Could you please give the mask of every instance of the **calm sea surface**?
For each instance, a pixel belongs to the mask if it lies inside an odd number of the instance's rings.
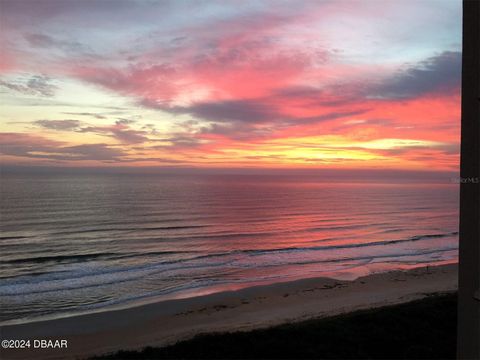
[[[329,183],[310,178],[263,176],[199,176],[135,175],[2,176],[1,187],[0,286],[0,323],[31,321],[39,317],[60,316],[157,300],[193,296],[212,292],[309,277],[326,276],[349,279],[377,271],[457,261],[458,237],[458,186],[453,184],[407,184]]]

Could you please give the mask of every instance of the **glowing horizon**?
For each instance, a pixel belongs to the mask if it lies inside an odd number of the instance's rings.
[[[363,169],[368,168],[410,170],[457,170],[459,160],[461,46],[461,1],[245,1],[240,2],[160,1],[103,1],[81,2],[41,0],[36,2],[5,0],[0,3],[1,36],[0,91],[0,150],[3,165],[112,166],[162,166]]]

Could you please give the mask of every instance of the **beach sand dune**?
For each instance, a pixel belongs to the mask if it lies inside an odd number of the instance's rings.
[[[434,293],[455,291],[457,287],[457,264],[450,264],[433,267],[425,267],[404,271],[397,271],[373,274],[350,281],[339,280],[327,278],[314,278],[262,286],[186,299],[172,300],[123,309],[24,324],[4,326],[0,328],[2,339],[29,340],[39,339],[68,340],[68,348],[52,349],[34,349],[32,345],[28,350],[1,349],[1,359],[32,358],[81,358],[121,350],[140,349],[146,346],[162,346],[203,333],[239,330],[247,330],[343,313],[405,302],[424,297]]]

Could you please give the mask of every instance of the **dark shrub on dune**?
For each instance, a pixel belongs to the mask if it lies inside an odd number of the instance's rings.
[[[190,340],[181,342],[171,346],[160,348],[147,347],[142,351],[122,351],[96,359],[296,359],[300,358],[309,359],[454,359],[456,351],[456,316],[457,294],[441,294],[404,304],[357,312],[328,318],[312,320],[254,331],[200,335]]]

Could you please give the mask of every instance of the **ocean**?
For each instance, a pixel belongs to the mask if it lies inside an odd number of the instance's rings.
[[[312,277],[330,277],[352,279],[374,272],[456,262],[458,258],[458,184],[399,183],[327,181],[319,177],[254,175],[1,175],[0,288],[0,324],[18,323],[129,306],[166,299],[189,297],[252,286]]]

